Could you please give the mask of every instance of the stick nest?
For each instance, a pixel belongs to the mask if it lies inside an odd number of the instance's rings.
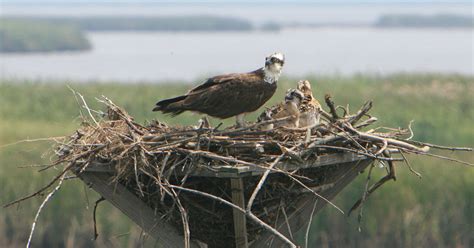
[[[212,247],[228,247],[234,244],[232,207],[247,215],[247,228],[249,241],[256,240],[264,231],[271,232],[292,247],[292,241],[284,238],[274,225],[278,219],[294,211],[294,203],[304,194],[311,194],[322,199],[320,192],[337,180],[344,168],[339,164],[317,167],[286,170],[280,164],[306,164],[325,154],[344,153],[353,153],[366,159],[377,161],[387,166],[389,174],[371,187],[367,187],[363,197],[354,205],[353,210],[365,201],[368,195],[387,180],[395,178],[393,162],[406,160],[403,153],[410,153],[443,157],[428,153],[430,147],[453,150],[469,150],[469,148],[450,148],[411,140],[413,134],[410,128],[378,128],[362,131],[366,127],[376,122],[377,118],[367,114],[373,105],[370,101],[354,114],[350,114],[347,108],[336,106],[328,95],[326,101],[330,112],[322,111],[323,120],[320,124],[306,128],[289,128],[281,127],[265,131],[258,129],[262,125],[282,121],[286,118],[252,124],[244,128],[229,127],[224,129],[200,126],[173,127],[158,121],[145,125],[137,124],[129,114],[105,97],[101,100],[107,107],[107,111],[98,122],[84,101],[84,106],[89,114],[82,127],[58,146],[56,151],[58,159],[50,166],[65,164],[64,170],[49,184],[32,195],[20,199],[7,205],[21,201],[45,191],[70,172],[79,176],[91,167],[109,166],[113,168],[112,183],[121,183],[155,211],[163,220],[182,229],[188,246],[191,239],[202,241]],[[248,167],[258,169],[264,173],[243,178],[246,208],[230,204],[232,189],[228,178],[196,176],[196,171],[213,171],[222,168]],[[398,157],[393,154],[403,155]]]

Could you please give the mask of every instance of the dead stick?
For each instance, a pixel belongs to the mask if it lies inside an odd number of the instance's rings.
[[[328,94],[326,94],[325,97],[325,101],[330,110],[330,112],[332,116],[333,120],[336,120],[340,118],[337,113],[334,103],[332,100],[330,95]]]
[[[406,142],[390,138],[384,138],[374,135],[358,131],[351,126],[346,123],[344,126],[359,136],[360,138],[382,143],[387,142],[389,146],[390,145],[391,145],[409,150],[417,151],[418,152],[422,152],[426,153],[429,149],[429,147],[427,146],[421,148],[410,144]]]
[[[29,248],[31,243],[32,238],[35,228],[37,222],[40,214],[45,205],[54,194],[58,191],[62,184],[64,180],[64,175],[62,175],[59,181],[57,186],[48,194],[41,204],[35,216],[34,221],[32,225],[28,240],[26,247]]]
[[[97,240],[98,234],[97,228],[96,215],[97,208],[100,202],[104,201],[105,199],[102,195],[95,203],[94,205],[93,214],[94,233],[94,240]]]
[[[372,124],[378,120],[378,118],[374,117],[370,117],[369,119],[365,120],[362,122],[354,126],[357,130],[358,129],[368,126]]]
[[[414,151],[413,150],[401,149],[405,152],[410,153],[410,152],[412,153],[429,156],[446,160],[462,164],[470,166],[474,166],[474,164],[464,161],[453,158],[440,155],[430,153]]]
[[[31,194],[23,197],[19,199],[13,201],[3,206],[5,208],[9,207],[12,205],[25,200],[33,197],[40,194],[41,193],[52,185],[58,180],[76,164],[72,163],[70,165],[66,167],[63,171],[54,178],[53,179],[51,182],[44,186],[42,188]]]
[[[367,101],[355,115],[349,117],[348,120],[352,125],[353,125],[359,121],[363,116],[365,116],[372,107],[372,101]]]
[[[306,229],[305,238],[305,248],[308,248],[308,243],[309,233],[311,226],[312,221],[314,213],[315,212],[318,201],[318,199],[316,199],[312,209],[311,215],[309,217],[308,224]]]
[[[248,202],[246,210],[249,211],[251,211],[252,206],[257,194],[263,185],[270,172],[273,168],[285,155],[285,153],[283,153],[272,162],[272,163],[266,170],[259,181],[251,195]],[[292,150],[294,149],[289,149]]]
[[[422,146],[426,146],[442,150],[459,151],[473,151],[473,148],[467,147],[451,147],[438,145],[424,142],[403,139],[404,142]],[[394,139],[401,140],[403,140],[402,139],[396,138]]]
[[[422,178],[421,174],[413,169],[409,161],[403,153],[403,151],[402,150],[398,150],[400,154],[403,158],[409,169],[409,170],[421,179]]]

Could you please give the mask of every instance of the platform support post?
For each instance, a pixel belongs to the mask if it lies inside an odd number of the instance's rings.
[[[247,230],[246,225],[246,218],[245,214],[233,208],[233,218],[234,226],[235,240],[236,248],[247,248],[248,246]],[[244,187],[242,178],[231,178],[232,202],[236,205],[244,209],[245,209]]]

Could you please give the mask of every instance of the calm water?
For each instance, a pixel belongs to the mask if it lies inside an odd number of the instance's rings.
[[[255,32],[237,33],[90,33],[89,35],[94,47],[93,51],[76,53],[36,54],[31,55],[19,54],[1,55],[0,63],[1,77],[36,78],[47,78],[80,80],[97,79],[101,80],[162,81],[167,79],[190,80],[218,73],[250,71],[263,65],[265,55],[274,51],[283,51],[288,58],[284,71],[285,75],[330,74],[334,73],[349,74],[361,72],[377,73],[410,72],[437,72],[473,74],[473,30],[418,30],[400,29],[390,30],[363,28],[347,29],[318,29],[284,30],[278,33]]]

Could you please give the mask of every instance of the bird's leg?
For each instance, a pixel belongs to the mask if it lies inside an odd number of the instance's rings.
[[[200,119],[199,120],[199,125],[198,129],[209,128],[210,128],[210,123],[207,117],[208,116],[204,116]]]
[[[244,121],[245,114],[240,114],[236,116],[236,123],[237,127],[245,127],[246,123],[245,125],[245,119]]]

